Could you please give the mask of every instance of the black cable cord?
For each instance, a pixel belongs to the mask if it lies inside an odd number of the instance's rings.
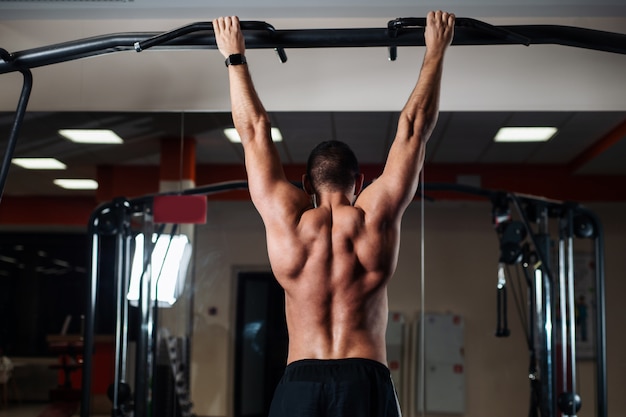
[[[144,254],[143,265],[143,269],[141,277],[142,279],[145,274],[147,270],[148,266],[151,262],[152,254],[154,250],[155,246],[156,245],[152,245],[150,251],[145,253]],[[163,232],[165,227],[165,224],[161,224],[157,230],[156,235],[157,242],[159,238]],[[152,239],[151,235],[149,238]]]
[[[510,334],[510,330],[508,327],[508,317],[507,309],[508,311],[507,298],[507,290],[506,285],[497,287],[497,329],[495,335],[497,337],[508,337]]]
[[[512,282],[511,289],[512,287],[513,297],[515,301],[518,316],[522,325],[525,337],[528,342],[529,336],[527,326],[526,316],[523,312],[521,301],[522,298],[521,293],[520,273],[518,268],[515,268],[516,274],[516,280],[509,279],[509,282]],[[511,277],[510,270],[508,264],[506,268],[506,273],[508,277]],[[517,284],[518,288],[514,285]],[[519,290],[519,295],[517,294]]]

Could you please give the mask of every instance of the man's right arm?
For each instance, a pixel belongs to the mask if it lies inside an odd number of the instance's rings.
[[[454,33],[455,16],[441,11],[428,13],[425,35],[426,50],[418,81],[400,115],[397,132],[389,152],[383,173],[378,179],[364,190],[356,201],[356,205],[361,207],[368,213],[379,215],[385,220],[398,220],[413,198],[418,186],[419,176],[424,161],[426,144],[435,126],[438,117],[440,89],[445,51],[450,44]]]
[[[249,190],[253,201],[267,226],[274,228],[282,225],[296,216],[310,203],[306,194],[287,181],[277,150],[271,138],[269,117],[254,87],[247,65],[230,65],[228,68],[233,122],[240,136],[244,150],[246,170],[248,174]],[[245,54],[245,41],[240,28],[240,22],[236,16],[216,18],[213,23],[218,48],[225,58],[233,54]]]

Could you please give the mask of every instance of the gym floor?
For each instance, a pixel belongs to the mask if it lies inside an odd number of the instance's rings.
[[[0,417],[79,417],[79,411],[78,407],[65,407],[53,406],[47,403],[10,403],[9,405],[0,407]],[[95,415],[91,417],[108,417],[105,415]]]
[[[48,405],[44,403],[27,403],[17,404],[11,403],[7,406],[3,406],[0,410],[0,417],[38,417],[42,414],[44,410]]]

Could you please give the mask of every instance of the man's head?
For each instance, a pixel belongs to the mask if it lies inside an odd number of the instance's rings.
[[[323,142],[316,146],[310,153],[307,164],[307,170],[306,174],[310,183],[313,193],[329,191],[349,192],[356,184],[359,189],[360,175],[358,161],[354,153],[347,144],[334,140]]]

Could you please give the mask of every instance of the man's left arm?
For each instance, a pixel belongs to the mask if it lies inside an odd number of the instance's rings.
[[[399,221],[405,210],[413,199],[418,186],[419,177],[424,161],[426,144],[435,126],[439,110],[439,100],[445,53],[452,40],[454,34],[455,14],[439,11],[431,11],[427,17],[427,24],[424,35],[426,47],[424,58],[417,82],[399,117],[397,132],[389,152],[383,172],[379,178],[362,192],[356,203],[371,214],[375,213],[387,221],[391,220],[395,223]]]

